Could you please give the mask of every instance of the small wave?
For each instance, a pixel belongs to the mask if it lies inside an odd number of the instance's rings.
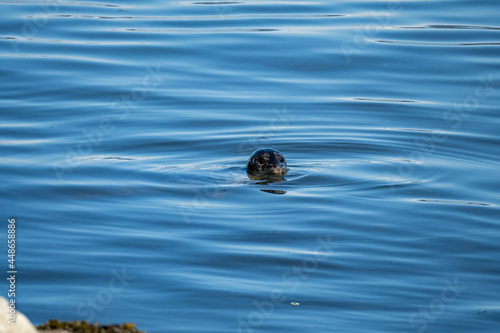
[[[435,25],[414,26],[400,27],[395,28],[398,29],[424,29],[447,30],[451,29],[456,30],[500,30],[500,27],[487,26],[471,25],[463,25],[447,24],[449,25],[443,24],[433,24]]]
[[[57,6],[84,7],[114,7],[114,8],[118,7],[122,7],[124,6],[113,4],[102,3],[94,2],[87,2],[79,1],[81,2],[63,1],[56,0],[52,1],[43,1],[43,5],[46,6]],[[33,4],[33,2],[31,1],[0,1],[0,4],[13,4],[11,3],[18,4]]]
[[[317,3],[306,2],[302,2],[280,1],[268,1],[264,2],[258,1],[181,1],[176,3],[179,5],[206,5],[210,6],[233,5],[308,5],[315,4]]]
[[[433,133],[444,134],[442,133],[452,134],[452,132],[446,132],[442,130],[434,130],[426,129],[406,128],[394,128],[387,127],[383,128],[378,128],[376,129],[392,131],[412,132],[416,132]]]
[[[425,46],[499,46],[500,42],[480,42],[468,43],[446,42],[426,42],[414,41],[394,40],[376,40],[375,42],[379,43],[399,45]]]
[[[283,31],[282,29],[260,28],[228,28],[206,29],[208,28],[200,29],[145,29],[129,28],[124,29],[114,29],[114,31],[127,31],[147,33],[162,33],[185,34],[199,34],[222,33],[249,33],[272,32],[279,32]]]
[[[491,207],[495,206],[495,205],[487,203],[470,201],[448,200],[428,199],[420,199],[416,198],[418,199],[410,199],[408,200],[417,202],[426,203],[443,204],[454,205],[464,205],[471,206],[469,205],[476,206],[486,206]]]
[[[237,1],[206,1],[202,2],[191,2],[192,4],[197,5],[229,5],[242,4],[245,2]]]
[[[414,100],[400,99],[380,98],[359,97],[355,97],[353,98],[343,98],[344,100],[357,101],[365,102],[386,103],[428,103],[430,102],[426,102]]]

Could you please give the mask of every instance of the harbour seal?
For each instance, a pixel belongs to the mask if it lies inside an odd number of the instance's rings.
[[[282,175],[286,174],[287,170],[287,165],[282,153],[277,150],[269,148],[262,148],[264,149],[259,149],[254,152],[249,159],[247,165],[247,173],[250,175]]]

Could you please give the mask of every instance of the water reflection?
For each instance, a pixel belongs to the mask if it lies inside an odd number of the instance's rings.
[[[286,178],[282,175],[260,175],[248,174],[248,176],[251,180],[258,181],[254,184],[259,185],[267,185],[275,183],[278,183],[286,181]],[[286,191],[281,190],[265,189],[261,189],[262,193],[263,192],[274,194],[279,194],[281,195],[286,193]]]
[[[259,181],[255,184],[264,185],[266,185],[272,183],[277,183],[286,181],[286,178],[282,175],[264,175],[252,174],[248,174],[248,177],[252,180]]]
[[[262,193],[263,192],[274,194],[279,194],[281,195],[286,193],[286,191],[280,190],[269,190],[261,189]]]

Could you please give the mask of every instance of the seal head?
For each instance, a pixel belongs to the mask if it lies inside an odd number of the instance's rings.
[[[251,175],[282,175],[286,174],[287,170],[287,165],[282,153],[277,150],[269,148],[265,148],[263,149],[259,149],[254,152],[249,159],[247,165],[247,173]]]

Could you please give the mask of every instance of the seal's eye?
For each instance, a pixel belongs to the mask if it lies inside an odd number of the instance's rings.
[[[260,164],[260,165],[265,163],[265,159],[261,156],[260,155],[257,159],[257,163]]]
[[[284,157],[282,155],[278,155],[278,158],[280,162],[284,162]]]

